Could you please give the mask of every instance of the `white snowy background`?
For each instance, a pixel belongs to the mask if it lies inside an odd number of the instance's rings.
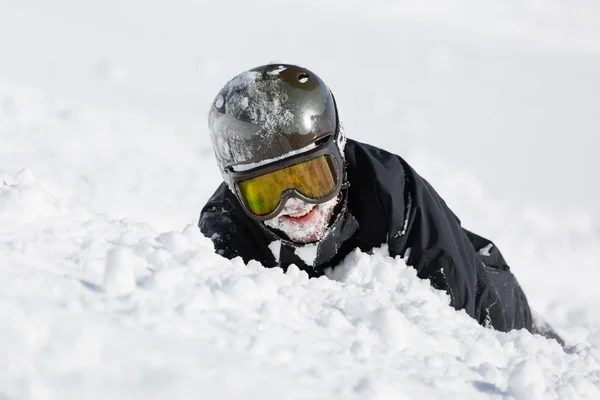
[[[591,0],[430,0],[195,1],[189,0],[152,1],[0,0],[0,399],[413,399],[600,399],[600,235],[599,142],[600,118],[600,4]],[[302,64],[316,72],[331,86],[342,109],[348,136],[400,153],[437,188],[467,227],[494,240],[506,257],[535,310],[549,320],[568,342],[568,348],[526,332],[499,333],[480,327],[466,315],[447,306],[447,298],[422,281],[401,261],[385,257],[385,248],[371,256],[356,252],[325,278],[311,279],[293,267],[287,272],[220,258],[195,227],[200,209],[220,182],[206,127],[207,109],[220,87],[240,71],[275,60]]]

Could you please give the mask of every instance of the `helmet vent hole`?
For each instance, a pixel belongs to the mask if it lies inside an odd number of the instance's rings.
[[[310,76],[306,73],[300,73],[298,76],[298,81],[301,83],[306,83],[308,81],[309,77]]]

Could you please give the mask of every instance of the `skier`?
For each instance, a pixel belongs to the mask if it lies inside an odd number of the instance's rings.
[[[346,138],[332,92],[316,74],[299,66],[284,64],[269,64],[241,73],[226,84],[213,101],[209,114],[209,127],[216,159],[224,180],[200,213],[199,227],[205,236],[211,238],[218,253],[230,259],[239,256],[246,262],[253,259],[268,267],[287,267],[292,263],[312,276],[321,276],[326,268],[335,266],[356,247],[365,253],[386,243],[391,257],[400,256],[416,270],[420,278],[429,279],[433,287],[447,292],[455,309],[463,309],[482,325],[502,331],[522,328],[561,340],[551,329],[536,327],[526,297],[499,250],[492,242],[461,227],[461,223],[430,184],[400,157],[378,148]]]

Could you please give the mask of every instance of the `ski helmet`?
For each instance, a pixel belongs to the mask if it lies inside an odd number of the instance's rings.
[[[341,155],[345,142],[345,136],[339,122],[338,112],[333,95],[324,82],[314,73],[303,67],[287,64],[267,64],[241,73],[228,82],[220,91],[212,103],[209,114],[209,128],[213,147],[219,168],[225,181],[235,193],[230,173],[233,167],[258,165],[277,160],[297,152],[333,135]]]

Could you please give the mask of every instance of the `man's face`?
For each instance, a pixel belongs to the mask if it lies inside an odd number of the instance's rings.
[[[317,241],[323,238],[333,214],[334,209],[340,197],[336,197],[326,202],[318,205],[307,203],[301,200],[294,198],[289,198],[286,203],[284,209],[275,217],[269,220],[264,221],[265,225],[271,228],[279,230],[285,233],[291,241],[304,244]]]

